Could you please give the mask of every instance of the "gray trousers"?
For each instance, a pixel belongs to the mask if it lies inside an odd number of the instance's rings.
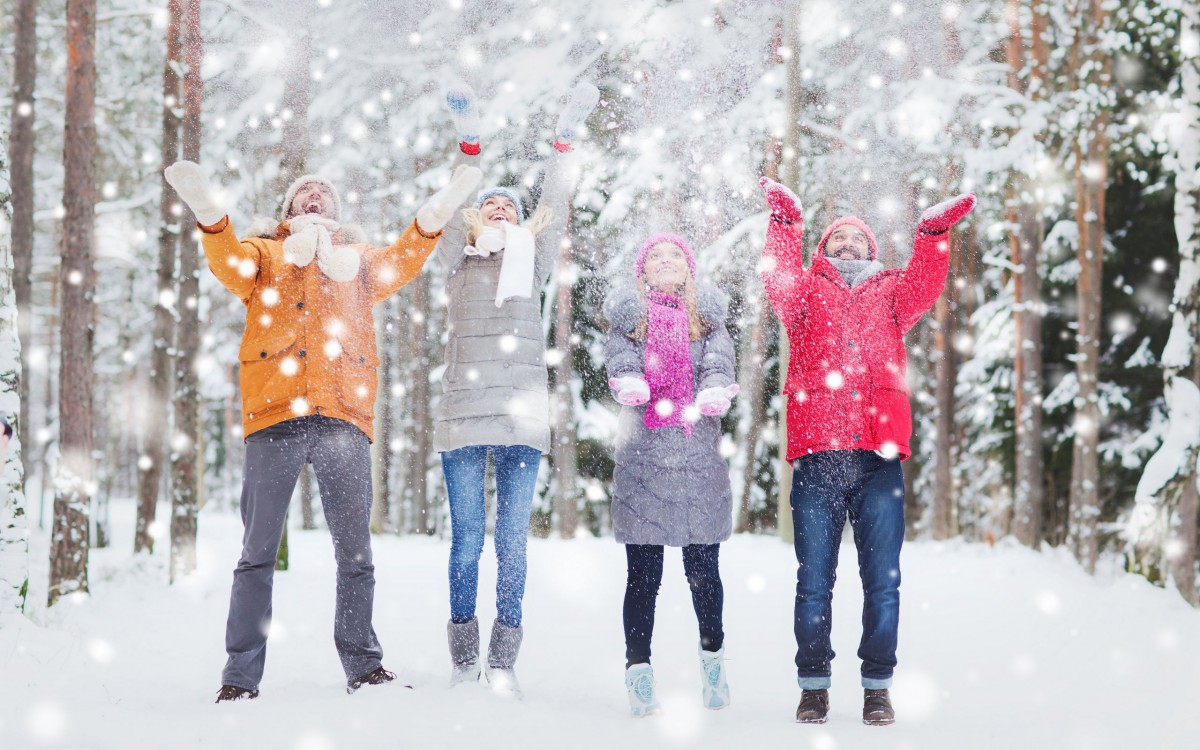
[[[267,635],[271,621],[273,573],[289,504],[303,463],[311,462],[317,479],[326,521],[331,533],[337,567],[337,581],[334,641],[348,680],[367,674],[381,665],[382,650],[372,626],[374,571],[370,542],[369,517],[372,495],[370,443],[365,434],[350,422],[316,415],[294,418],[251,434],[246,441],[241,511],[244,527],[243,550],[234,574],[226,635],[228,659],[222,675],[223,684],[257,690],[264,671]]]

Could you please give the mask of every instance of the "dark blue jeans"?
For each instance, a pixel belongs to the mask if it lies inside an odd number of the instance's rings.
[[[627,666],[639,663],[649,663],[657,597],[663,574],[664,547],[660,545],[639,545],[627,544],[627,583],[624,601],[623,616],[626,638]],[[685,574],[691,590],[694,608],[698,619],[701,648],[711,652],[719,651],[723,645],[723,586],[719,571],[719,544],[705,545],[689,545],[682,548]]]
[[[497,560],[497,620],[513,629],[521,624],[526,571],[527,534],[541,456],[541,452],[530,446],[495,446],[479,445],[443,452],[441,456],[449,499],[452,533],[449,572],[451,619],[458,623],[469,622],[475,615],[478,581],[478,569],[486,531],[485,492],[484,484],[487,453],[492,451],[497,493],[496,523],[494,537]]]
[[[899,459],[884,459],[871,450],[822,451],[795,459],[790,500],[798,565],[795,607],[796,665],[801,689],[821,689],[830,687],[831,662],[835,655],[830,645],[832,597],[841,538],[846,518],[851,523],[864,593],[863,630],[859,650],[862,686],[869,689],[889,688],[896,662],[900,581],[899,556],[904,536],[904,485]]]

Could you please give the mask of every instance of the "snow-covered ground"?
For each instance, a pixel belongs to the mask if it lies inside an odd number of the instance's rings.
[[[260,700],[213,706],[223,660],[223,631],[232,569],[239,551],[240,522],[234,513],[202,513],[198,571],[180,586],[165,585],[165,541],[153,560],[131,558],[133,503],[113,506],[115,546],[92,555],[92,595],[45,610],[46,535],[34,537],[35,578],[30,617],[0,616],[0,747],[283,749],[468,747],[523,748],[738,747],[838,749],[843,748],[1196,748],[1200,738],[1195,719],[1200,693],[1200,615],[1176,595],[1119,572],[1089,578],[1063,553],[1038,554],[1017,547],[919,543],[904,548],[900,663],[893,691],[899,722],[880,729],[861,725],[856,650],[861,600],[851,546],[844,548],[835,605],[835,661],[831,719],[825,726],[800,726],[791,721],[799,694],[794,677],[791,620],[794,562],[790,548],[773,538],[737,537],[723,548],[728,666],[734,705],[721,713],[701,708],[695,624],[677,550],[668,556],[654,643],[654,665],[666,713],[643,721],[629,719],[623,684],[622,596],[625,558],[613,540],[531,541],[525,613],[526,639],[517,670],[527,697],[520,703],[475,687],[448,689],[446,541],[407,537],[376,538],[376,624],[388,665],[415,688],[369,687],[348,697],[332,642],[333,562],[328,533],[291,531],[291,570],[275,577],[275,622]],[[481,576],[481,621],[491,621],[495,563],[489,543]]]

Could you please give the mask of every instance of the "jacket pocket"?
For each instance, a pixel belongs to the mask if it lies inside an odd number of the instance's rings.
[[[330,384],[336,394],[339,404],[350,413],[367,422],[373,421],[378,374],[377,369],[380,364],[377,352],[371,342],[351,337],[339,339],[341,350],[334,360],[336,381]]]
[[[303,364],[293,355],[297,334],[295,330],[287,330],[273,336],[244,339],[239,353],[240,367],[240,378],[243,406],[246,419],[253,419],[257,413],[275,409],[282,403],[289,403],[300,393],[303,380],[300,372]]]

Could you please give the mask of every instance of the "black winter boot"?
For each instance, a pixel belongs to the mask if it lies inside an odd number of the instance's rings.
[[[379,685],[391,682],[395,679],[396,675],[380,666],[371,672],[348,681],[347,686],[347,693],[352,694],[360,688],[366,685]]]
[[[259,695],[259,691],[226,684],[222,686],[217,695],[215,703],[256,699]]]
[[[822,724],[826,722],[829,708],[829,698],[827,689],[804,689],[802,693],[802,698],[796,711],[796,723],[803,723]]]
[[[864,724],[876,726],[893,724],[895,720],[895,714],[889,698],[889,691],[885,689],[865,689],[863,715]]]

